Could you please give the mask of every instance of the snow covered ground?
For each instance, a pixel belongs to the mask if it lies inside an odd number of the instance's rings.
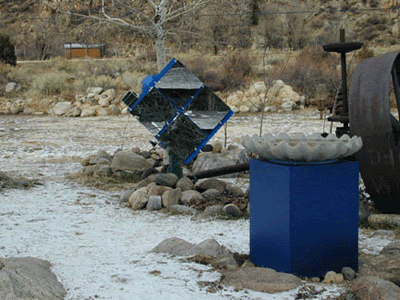
[[[65,179],[66,175],[81,168],[80,163],[81,159],[102,149],[112,154],[118,147],[127,149],[138,146],[144,149],[150,148],[148,141],[153,139],[149,132],[130,116],[85,118],[63,118],[24,116],[0,116],[0,169],[12,177],[22,176],[32,179],[38,179],[44,184],[27,190],[9,189],[0,192],[0,257],[36,257],[50,261],[53,266],[52,270],[66,289],[68,300],[100,299],[294,299],[297,290],[275,294],[268,294],[244,290],[235,291],[233,287],[225,287],[211,294],[200,282],[218,281],[220,274],[203,265],[181,261],[178,257],[148,252],[165,238],[178,237],[196,244],[212,237],[232,251],[249,254],[249,220],[200,220],[178,215],[171,216],[159,212],[133,211],[118,204],[120,192],[107,192],[82,186]],[[324,123],[319,117],[318,111],[310,110],[289,114],[269,114],[264,121],[263,132],[322,132]],[[259,133],[259,117],[250,116],[246,117],[233,117],[228,126],[227,143],[240,144],[241,135]],[[376,254],[394,238],[386,232],[372,235],[360,234],[360,248],[367,253]],[[319,288],[326,288],[317,298],[322,299],[339,294],[341,286],[317,284]],[[214,138],[224,142],[224,128]],[[325,123],[325,131],[329,131],[329,123]]]

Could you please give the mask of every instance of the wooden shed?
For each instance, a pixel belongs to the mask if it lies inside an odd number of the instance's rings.
[[[66,51],[66,57],[69,58],[92,57],[90,58],[101,58],[103,55],[105,47],[105,44],[87,44],[71,43],[67,43],[63,46]]]

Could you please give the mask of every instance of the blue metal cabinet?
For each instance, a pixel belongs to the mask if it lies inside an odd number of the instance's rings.
[[[348,266],[357,271],[358,267],[358,212],[359,200],[358,191],[359,169],[358,162],[352,161],[345,161],[323,164],[283,164],[251,160],[250,165],[250,260],[257,266],[271,268],[281,272],[293,273],[298,276],[311,277],[317,277],[324,276],[327,271],[341,272],[342,267]]]

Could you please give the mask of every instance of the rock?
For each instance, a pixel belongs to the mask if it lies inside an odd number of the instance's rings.
[[[147,187],[150,183],[155,182],[155,180],[156,174],[151,174],[153,175],[150,175],[138,183],[136,184],[136,188],[138,189],[143,187]]]
[[[371,214],[367,206],[363,201],[359,201],[359,224],[365,224],[365,226],[368,222],[368,218],[370,215]]]
[[[50,270],[51,264],[47,261],[31,257],[26,257],[24,258],[0,258],[0,299],[8,300],[37,300],[35,299],[45,300],[64,299],[66,296],[66,291],[56,277]]]
[[[10,113],[15,115],[20,113],[24,111],[24,103],[22,101],[18,101],[13,103],[12,103],[9,109]]]
[[[55,115],[60,116],[65,114],[72,108],[72,104],[69,102],[59,102],[54,106],[53,111]]]
[[[81,116],[82,117],[89,117],[96,116],[96,112],[95,108],[84,108],[86,109],[82,109]]]
[[[141,209],[145,207],[149,199],[149,196],[147,191],[147,187],[143,187],[133,192],[129,198],[129,202],[131,206],[132,209],[136,210]]]
[[[353,280],[356,278],[356,273],[352,268],[348,267],[343,267],[341,271],[341,275],[342,274],[344,279],[348,281],[352,281]]]
[[[128,202],[131,195],[134,191],[133,188],[132,190],[128,190],[124,192],[123,193],[120,198],[119,202],[120,204],[124,204]]]
[[[250,108],[249,107],[245,105],[241,105],[239,108],[239,112],[241,113],[245,113],[250,111]]]
[[[173,173],[159,173],[161,174],[156,174],[155,181],[157,185],[167,186],[170,187],[174,188],[175,187],[178,180],[179,179],[177,175]]]
[[[152,185],[154,186],[148,186],[148,192],[149,196],[162,196],[166,191],[171,190],[173,189],[171,187],[156,185]]]
[[[192,249],[194,246],[194,244],[188,242],[182,239],[176,237],[172,237],[164,240],[158,244],[155,248],[152,249],[151,252],[158,253],[167,253],[173,255],[182,256],[186,256],[193,255]]]
[[[192,190],[192,189],[194,185],[192,181],[186,176],[184,176],[177,181],[176,186],[176,187],[181,189],[183,192],[186,191]]]
[[[378,277],[382,279],[391,281],[396,284],[400,286],[400,250],[397,243],[392,243],[383,248],[379,255],[370,258],[362,259],[359,270],[359,276],[373,276]]]
[[[236,205],[232,204],[228,204],[223,207],[223,209],[224,213],[229,216],[235,217],[239,217],[243,215],[241,211]]]
[[[354,292],[356,297],[361,300],[389,300],[400,299],[400,288],[395,284],[391,282],[377,277],[371,276],[364,276],[358,278],[352,282],[351,286],[351,290]]]
[[[103,92],[103,88],[101,87],[89,87],[88,89],[87,87],[86,93],[89,94],[99,95],[100,94]]]
[[[295,102],[290,100],[288,100],[284,101],[281,105],[281,109],[284,111],[291,111],[297,108],[297,106]]]
[[[297,92],[293,91],[292,87],[288,85],[285,84],[285,85],[281,87],[276,95],[276,96],[279,100],[280,98],[283,103],[284,99],[288,99],[288,100],[296,103],[297,102],[300,100],[300,96]]]
[[[108,115],[108,111],[106,109],[99,107],[100,108],[96,108],[96,115],[101,116],[106,116]]]
[[[221,193],[223,193],[226,187],[226,182],[223,181],[218,179],[212,178],[210,179],[201,179],[195,183],[194,188],[199,191],[201,192],[210,189],[215,189],[219,191]]]
[[[216,141],[215,143],[214,141],[212,152],[215,153],[220,153],[223,147],[221,142],[220,141]]]
[[[277,106],[265,106],[264,108],[264,112],[276,112],[279,110],[275,107]]]
[[[371,214],[368,218],[368,223],[371,227],[376,228],[400,228],[400,215],[388,214]]]
[[[209,239],[202,242],[196,245],[187,242],[181,239],[173,237],[175,238],[170,238],[163,241],[150,251],[152,252],[159,253],[167,253],[172,255],[181,256],[190,256],[194,255],[203,254],[209,255],[215,258],[217,262],[223,264],[226,268],[231,269],[237,266],[236,262],[233,257],[231,253],[223,246],[219,245],[219,243],[213,239]]]
[[[291,290],[297,288],[301,283],[301,279],[291,274],[276,272],[274,269],[254,267],[256,268],[242,268],[235,270],[222,272],[223,276],[222,283],[229,286],[234,286],[239,289],[247,289],[267,293],[277,293]]]
[[[114,104],[110,106],[110,113],[113,115],[119,115],[121,112],[119,108],[115,105]]]
[[[90,165],[97,164],[105,164],[110,165],[112,161],[112,157],[105,151],[104,150],[100,150],[96,155],[90,157],[89,162]]]
[[[114,156],[111,165],[111,167],[114,172],[118,170],[125,170],[137,172],[143,172],[145,169],[150,167],[149,163],[140,155],[134,153],[130,151],[118,151]]]
[[[180,197],[181,199],[182,193],[182,192],[180,188],[176,188],[176,189],[166,191],[162,196],[162,203],[164,207],[168,208],[172,206],[173,205],[177,205],[179,202]]]
[[[226,101],[226,103],[230,106],[236,107],[241,105],[245,96],[243,92],[242,91],[238,91],[229,95]]]
[[[196,209],[182,205],[171,205],[170,207],[171,211],[176,212],[182,214],[189,214],[194,215],[198,213],[198,211]]]
[[[202,194],[203,197],[207,199],[214,199],[218,197],[222,194],[219,190],[215,189],[209,189],[205,191]]]
[[[101,107],[108,107],[110,104],[111,98],[109,97],[104,97],[100,96],[100,98],[98,102]]]
[[[152,211],[156,210],[160,210],[162,207],[162,200],[161,196],[155,195],[151,195],[149,198],[149,199],[146,206],[147,210]]]
[[[19,91],[21,89],[21,85],[17,83],[13,82],[9,82],[9,84],[8,82],[5,88],[5,92],[7,93],[16,92],[14,91]]]
[[[183,191],[180,199],[181,203],[185,205],[190,205],[195,204],[204,200],[204,198],[202,194],[197,191],[193,190],[186,190],[188,191]]]
[[[400,254],[400,241],[395,241],[397,242],[392,242],[387,245],[381,250],[380,254],[383,255],[395,255]]]
[[[206,208],[201,215],[203,216],[201,217],[211,217],[215,216],[220,215],[223,213],[223,206],[221,205],[213,205]]]
[[[243,189],[238,186],[234,185],[229,185],[227,188],[229,194],[230,194],[235,197],[244,197],[245,195],[245,191],[244,193]]]
[[[244,163],[249,161],[249,157],[247,151],[244,149],[235,149],[233,150],[226,151],[222,153],[213,153],[209,152],[205,153],[200,153],[194,163],[192,168],[192,172],[195,173],[202,171],[207,170],[229,166],[235,165],[240,163]],[[234,178],[238,176],[238,173],[233,173],[231,174],[224,175],[220,177],[229,178]]]
[[[79,117],[81,115],[82,111],[81,107],[77,106],[75,106],[65,113],[65,116],[68,117]]]
[[[110,166],[108,165],[104,165],[98,164],[97,166],[96,164],[94,170],[93,175],[102,176],[106,176],[106,177],[114,175],[113,174],[113,172]]]
[[[247,96],[258,96],[267,92],[267,87],[264,81],[258,81],[260,82],[256,82],[250,86],[250,87],[246,93]]]
[[[328,271],[324,277],[323,283],[340,283],[344,281],[343,275],[341,274],[337,274],[337,273],[333,271]]]

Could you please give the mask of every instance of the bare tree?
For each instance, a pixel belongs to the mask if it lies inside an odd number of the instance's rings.
[[[82,10],[78,10],[67,2],[43,1],[45,4],[61,13],[67,14],[71,16],[86,18],[101,22],[107,22],[119,26],[129,27],[136,32],[147,36],[155,40],[157,60],[157,66],[159,71],[166,66],[165,44],[166,36],[175,31],[167,26],[172,23],[184,15],[199,9],[203,5],[211,0],[176,1],[170,0],[143,0],[139,1],[129,0],[102,0],[97,7],[90,1],[88,8],[88,12],[84,13]]]

